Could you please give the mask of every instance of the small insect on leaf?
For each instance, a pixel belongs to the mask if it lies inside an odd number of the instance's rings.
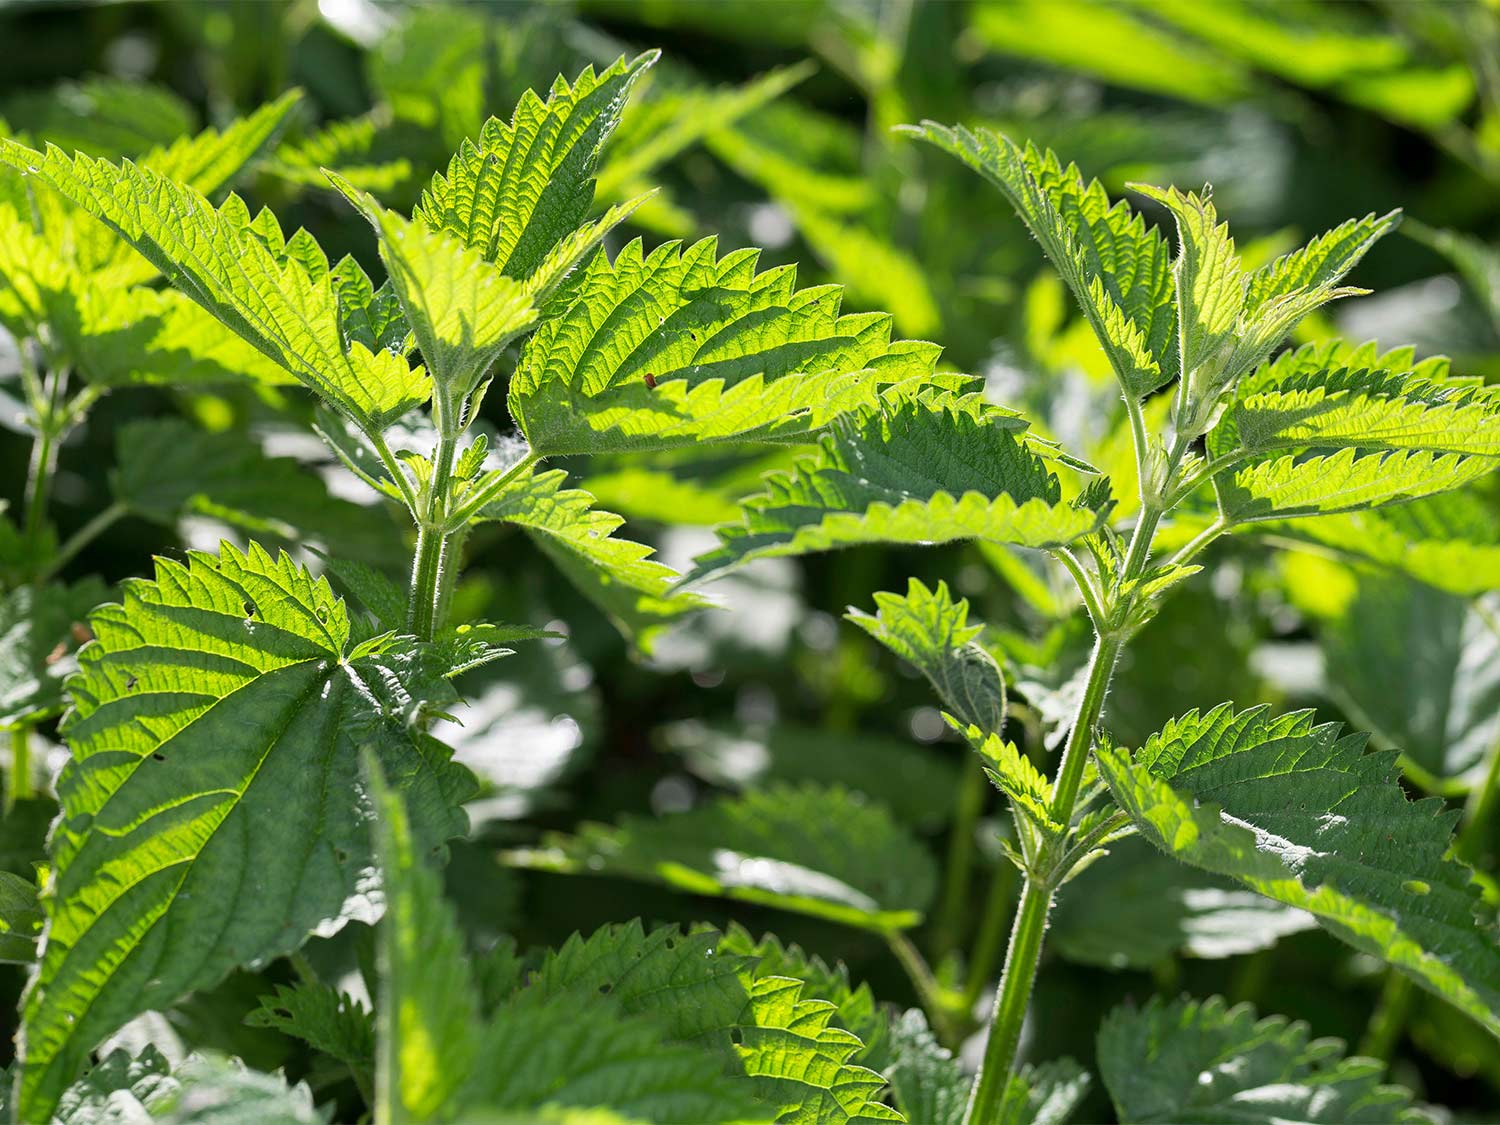
[[[649,388],[654,390],[657,385],[657,381],[654,374],[649,372],[644,375],[644,383]]]

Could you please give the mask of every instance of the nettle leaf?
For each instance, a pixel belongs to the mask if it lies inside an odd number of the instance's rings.
[[[476,1068],[465,1093],[466,1104],[478,1110],[518,1112],[524,1120],[551,1119],[567,1107],[609,1111],[606,1121],[657,1122],[667,1125],[737,1125],[742,1122],[769,1122],[774,1114],[757,1105],[744,1081],[727,1072],[723,1059],[696,1046],[668,1041],[654,1020],[625,1014],[609,997],[597,994],[587,1000],[571,994],[552,997],[526,989],[500,1008],[480,1036],[479,1057],[507,1062]]]
[[[29,966],[34,961],[44,918],[42,909],[38,901],[38,890],[34,882],[7,871],[0,871],[0,962]]]
[[[758,250],[746,249],[718,258],[715,238],[684,247],[672,241],[645,255],[638,240],[627,245],[612,262],[602,250],[568,285],[565,309],[542,325],[524,347],[510,386],[510,410],[536,453],[546,455],[656,450],[710,442],[783,439],[812,433],[847,411],[873,403],[881,387],[930,378],[939,350],[935,345],[891,339],[892,318],[880,313],[840,315],[841,289],[832,285],[796,290],[796,267],[786,266],[755,273]]]
[[[622,57],[597,75],[590,65],[570,84],[559,76],[545,100],[530,90],[523,94],[509,124],[492,117],[484,124],[477,144],[465,140],[444,173],[435,174],[415,213],[416,220],[459,239],[510,278],[525,282],[540,270],[559,243],[579,229],[593,203],[595,174],[601,149],[617,125],[633,84],[660,56],[653,50],[628,61]],[[548,269],[559,274],[570,267],[553,262]],[[585,244],[574,251],[580,254],[591,248]]]
[[[1365,754],[1363,735],[1342,736],[1338,724],[1314,725],[1311,711],[1272,717],[1264,707],[1238,713],[1227,703],[1201,715],[1191,711],[1151,737],[1133,761],[1127,752],[1106,745],[1097,754],[1101,774],[1144,838],[1182,861],[1233,878],[1263,895],[1313,914],[1325,929],[1359,949],[1381,958],[1494,1031],[1500,1029],[1500,948],[1491,927],[1476,920],[1477,892],[1467,868],[1446,857],[1454,817],[1435,799],[1410,803],[1399,786],[1395,752]]]
[[[1282,937],[1315,927],[1317,921],[1305,911],[1294,909],[1243,888],[1226,879],[1187,866],[1165,856],[1143,841],[1125,840],[1110,844],[1108,859],[1088,866],[1061,890],[1048,933],[1049,946],[1070,961],[1112,969],[1151,969],[1177,955],[1214,960],[1273,947]]]
[[[1123,201],[1112,204],[1099,181],[1086,182],[1075,164],[1064,167],[1054,153],[1027,144],[1024,149],[1002,135],[983,129],[974,131],[929,122],[901,128],[957,157],[1001,190],[1064,279],[1105,350],[1115,372],[1127,392],[1140,398],[1175,378],[1179,369],[1168,249],[1164,239]]]
[[[887,593],[875,593],[877,611],[874,616],[852,609],[846,617],[925,675],[940,698],[962,725],[997,733],[1005,726],[1006,694],[1003,676],[993,657],[976,641],[984,626],[967,624],[968,602],[962,598],[954,603],[945,583],[939,582],[935,590],[928,590],[919,580],[911,578],[906,596]]]
[[[1410,348],[1375,357],[1372,348],[1335,343],[1305,346],[1285,354],[1241,381],[1221,420],[1209,434],[1207,447],[1213,456],[1255,455],[1290,449],[1358,447],[1363,450],[1419,450],[1437,453],[1500,456],[1500,397],[1477,380],[1451,378],[1446,360],[1434,359],[1415,366]]]
[[[574,836],[548,835],[541,847],[508,852],[507,861],[517,866],[576,873],[610,873],[660,883],[691,893],[719,896],[773,906],[880,932],[909,928],[919,922],[934,893],[935,872],[932,860],[917,840],[880,806],[866,803],[841,788],[775,786],[728,798],[721,798],[690,811],[660,818],[626,815],[617,826],[586,824]]]
[[[848,1121],[900,1120],[878,1101],[885,1079],[858,1063],[868,1054],[871,1040],[851,1032],[883,1032],[883,1022],[867,989],[850,990],[847,979],[795,949],[751,941],[742,930],[722,936],[708,929],[684,935],[673,926],[645,932],[638,922],[603,928],[586,939],[576,935],[546,959],[520,994],[526,998],[569,999],[583,1007],[605,994],[628,1015],[653,1022],[673,1044],[693,1044],[717,1054],[717,1065],[706,1056],[701,1069],[748,1076],[747,1091],[762,1105],[755,1117],[769,1116],[780,1122],[840,1123]],[[793,1022],[786,1021],[790,993]]]
[[[23,1116],[44,1119],[95,1044],[130,1018],[213,984],[234,966],[259,964],[297,948],[309,933],[330,934],[350,919],[373,920],[379,913],[357,756],[361,749],[375,755],[409,798],[416,835],[428,849],[465,830],[458,804],[473,782],[415,722],[435,685],[412,650],[388,639],[350,650],[347,611],[324,581],[254,545],[244,554],[225,544],[218,557],[194,551],[185,564],[158,558],[155,580],[127,583],[122,604],[102,607],[89,620],[98,642],[81,651],[65,733],[73,756],[56,783],[63,814],[53,832],[45,949],[24,1003],[18,1108]]]
[[[1459,598],[1402,578],[1357,574],[1353,600],[1317,627],[1330,692],[1350,718],[1376,734],[1381,744],[1400,749],[1417,770],[1437,778],[1465,778],[1477,784],[1479,772],[1500,739],[1500,639],[1486,619],[1489,614]]]
[[[939,749],[923,747],[906,738],[865,730],[839,731],[778,721],[763,727],[730,722],[708,723],[690,719],[663,725],[653,735],[663,750],[680,756],[684,767],[710,784],[738,791],[780,782],[840,783],[886,806],[899,818],[922,829],[936,829],[950,820],[960,763]]]
[[[562,488],[567,475],[563,470],[532,471],[517,477],[475,518],[507,522],[522,527],[575,585],[646,652],[659,632],[671,621],[706,604],[700,596],[671,589],[679,575],[664,564],[652,560],[653,548],[612,535],[624,522],[618,515],[593,508],[594,497],[582,490]]]
[[[885,1071],[897,1107],[909,1121],[926,1125],[961,1125],[973,1081],[950,1051],[938,1043],[921,1009],[913,1008],[891,1022],[891,1059]]]
[[[245,1017],[248,1026],[273,1029],[303,1041],[313,1048],[346,1064],[367,1084],[374,1070],[375,1040],[374,1016],[362,1002],[324,983],[300,981],[293,985],[277,985],[273,993],[261,998],[260,1005]]]
[[[1448,492],[1407,503],[1309,520],[1252,524],[1258,533],[1335,552],[1344,557],[1367,561],[1463,598],[1500,588],[1500,511],[1491,495],[1471,488]]]
[[[374,753],[362,752],[362,766],[375,810],[374,832],[386,910],[378,931],[377,961],[380,984],[377,1021],[376,1114],[387,1121],[424,1121],[448,1115],[477,1058],[479,1023],[478,1001],[457,921],[443,895],[441,875],[427,863],[427,855],[400,797],[390,788]]]
[[[479,252],[448,234],[405,219],[331,173],[330,179],[369,221],[379,236],[379,253],[389,272],[390,281],[446,410],[456,413],[466,397],[473,392],[506,345],[534,324],[538,315],[522,285],[485,260]]]
[[[104,585],[91,579],[71,587],[56,583],[18,586],[0,597],[0,729],[31,725],[60,712],[63,706],[63,677],[74,669],[73,653],[89,636],[83,624],[89,611],[106,597]]]
[[[174,1066],[154,1047],[148,1046],[136,1057],[119,1048],[99,1061],[83,1078],[65,1093],[52,1120],[59,1125],[93,1125],[99,1121],[122,1122],[168,1121],[175,1125],[232,1125],[239,1122],[273,1122],[277,1125],[326,1125],[328,1118],[315,1107],[311,1092],[305,1084],[290,1086],[280,1074],[269,1074],[247,1068],[240,1060],[213,1053],[193,1053]]]
[[[1436,1119],[1414,1105],[1409,1091],[1380,1083],[1385,1065],[1373,1059],[1345,1058],[1341,1040],[1311,1039],[1307,1024],[1274,1015],[1258,1021],[1250,1005],[1229,1006],[1219,997],[1200,1002],[1184,998],[1168,1003],[1154,997],[1144,1008],[1116,1007],[1102,1024],[1098,1038],[1099,1070],[1122,1122],[1202,1122],[1206,1125],[1286,1122],[1420,1125]]]
[[[720,548],[697,559],[693,580],[762,557],[797,555],[866,543],[933,544],[973,538],[1037,548],[1061,546],[1098,529],[1107,513],[1063,501],[1060,482],[1014,432],[1021,424],[1003,412],[943,394],[900,403],[887,411],[847,422],[823,438],[815,455],[801,460],[793,471],[767,477],[767,492],[742,503],[743,523],[719,528]]]
[[[1177,304],[1181,370],[1192,375],[1203,369],[1215,374],[1224,367],[1235,340],[1245,302],[1245,283],[1240,261],[1226,224],[1218,222],[1217,212],[1209,198],[1171,188],[1163,190],[1143,185],[1133,185],[1136,190],[1166,207],[1174,216],[1179,238],[1179,251],[1172,267]]]
[[[335,547],[349,560],[398,558],[400,549],[395,527],[384,511],[332,496],[320,476],[293,458],[268,456],[252,436],[236,431],[208,432],[181,418],[162,417],[133,420],[116,430],[116,468],[110,477],[115,500],[138,517],[170,526],[189,516],[207,517],[260,537],[274,537],[288,543],[320,542]]]
[[[1404,450],[1364,453],[1352,447],[1329,454],[1302,454],[1258,461],[1219,473],[1213,478],[1220,511],[1226,523],[1273,521],[1353,511],[1386,504],[1397,504],[1463,487],[1493,471],[1497,462],[1487,458]]]
[[[70,158],[54,147],[42,153],[0,138],[0,159],[41,179],[114,230],[168,278],[173,285],[298,380],[367,428],[380,427],[427,399],[431,384],[422,368],[411,369],[402,355],[344,338],[340,302],[325,257],[304,231],[287,240],[269,210],[252,219],[243,202],[233,194],[216,210],[199,191],[145,167],[78,156]]]

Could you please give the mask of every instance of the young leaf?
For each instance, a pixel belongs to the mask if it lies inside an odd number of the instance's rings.
[[[652,548],[612,536],[624,521],[619,516],[593,508],[593,496],[582,490],[561,488],[567,474],[560,470],[532,471],[514,479],[478,516],[478,520],[498,520],[522,526],[573,583],[646,652],[661,629],[671,621],[706,604],[698,595],[671,590],[677,574],[665,565],[650,559]]]
[[[1167,246],[1159,233],[1123,202],[1112,204],[1098,180],[1086,183],[1075,164],[1064,167],[1054,154],[1028,145],[1023,149],[999,133],[923,122],[921,126],[903,126],[903,130],[949,152],[988,180],[1005,195],[1069,287],[1108,356],[1114,372],[1127,393],[1140,398],[1175,378],[1178,370]]]
[[[709,894],[782,908],[882,932],[917,925],[935,890],[935,872],[930,858],[908,831],[895,823],[883,808],[861,802],[843,790],[804,786],[797,788],[777,786],[718,801],[662,819],[626,815],[616,827],[586,823],[575,836],[550,835],[540,848],[507,852],[508,863],[537,869],[587,873],[613,872],[626,877],[660,882],[690,893]]]
[[[490,366],[509,342],[534,324],[537,315],[523,286],[486,261],[477,251],[449,235],[406,220],[330,173],[330,178],[370,222],[379,236],[380,254],[445,410],[454,415],[488,372]]]
[[[449,164],[446,174],[438,173],[424,192],[414,218],[432,228],[453,236],[511,278],[524,282],[537,272],[560,241],[580,227],[593,202],[595,171],[601,150],[618,123],[632,86],[660,54],[652,51],[627,62],[623,57],[598,74],[589,66],[570,84],[558,77],[545,101],[530,89],[522,96],[509,125],[493,117],[483,125],[477,145],[466,140]]]
[[[984,627],[967,625],[968,603],[963,598],[954,603],[944,582],[930,592],[919,580],[911,578],[906,596],[876,592],[877,613],[873,616],[854,609],[845,616],[922,673],[961,725],[996,733],[1004,728],[1006,712],[1005,681],[995,660],[976,640]]]
[[[1016,437],[1014,419],[975,403],[944,397],[901,402],[887,413],[867,415],[824,437],[815,456],[802,460],[792,472],[768,477],[766,493],[743,502],[743,523],[719,529],[720,548],[700,558],[690,578],[697,579],[761,557],[797,555],[864,543],[932,544],[974,538],[1038,548],[1064,545],[1099,528],[1105,513],[1062,501],[1060,484],[1041,459]]]
[[[97,1041],[142,1011],[165,1008],[190,991],[213,984],[235,965],[257,964],[296,949],[310,932],[330,933],[351,918],[373,920],[370,845],[360,805],[359,747],[375,754],[411,797],[416,833],[428,848],[464,830],[458,805],[471,781],[414,722],[432,685],[413,651],[391,642],[350,650],[347,611],[325,582],[255,546],[243,554],[225,544],[218,557],[193,552],[185,565],[159,558],[155,581],[127,583],[122,604],[102,607],[89,619],[98,642],[80,652],[80,673],[69,683],[73,706],[65,730],[73,756],[57,784],[63,814],[54,831],[45,949],[24,1003],[18,1106],[22,1117],[44,1119]]]
[[[1493,1030],[1500,1030],[1500,949],[1491,928],[1476,921],[1477,893],[1467,868],[1446,857],[1453,819],[1435,799],[1410,803],[1398,784],[1395,752],[1365,754],[1363,736],[1341,736],[1338,724],[1314,725],[1310,711],[1272,717],[1264,707],[1238,713],[1227,703],[1205,714],[1190,712],[1151,737],[1135,757],[1106,745],[1097,754],[1101,774],[1144,838],[1182,861],[1233,878],[1265,896],[1312,913],[1335,936],[1389,963]]]
[[[569,284],[564,311],[544,323],[524,347],[509,392],[510,409],[535,452],[542,455],[644,451],[720,441],[768,440],[812,433],[842,413],[871,403],[884,384],[927,379],[938,355],[935,346],[891,339],[891,318],[882,314],[839,314],[841,292],[835,285],[796,290],[794,266],[754,272],[759,252],[748,248],[718,259],[714,238],[686,247],[670,242],[645,255],[638,240],[629,244],[611,261],[603,251]]]
[[[973,1079],[964,1072],[951,1052],[939,1044],[920,1008],[913,1008],[891,1022],[890,1061],[885,1070],[896,1106],[910,1122],[927,1125],[962,1125]]]
[[[377,963],[380,983],[377,1032],[376,1117],[393,1125],[449,1116],[478,1056],[479,1015],[474,983],[453,909],[443,898],[441,876],[428,865],[426,852],[400,796],[390,788],[375,754],[363,751],[361,764],[375,810],[375,839],[386,911],[379,928]]]
[[[1311,1040],[1307,1024],[1273,1016],[1259,1021],[1248,1004],[1231,1008],[1216,996],[1206,1001],[1152,999],[1145,1008],[1117,1007],[1106,1019],[1098,1035],[1099,1070],[1122,1122],[1234,1122],[1270,1124],[1280,1122],[1428,1125],[1435,1119],[1412,1104],[1408,1090],[1379,1084],[1384,1065],[1374,1060],[1342,1057],[1343,1043],[1331,1039]]]
[[[1210,198],[1191,193],[1185,195],[1175,188],[1164,190],[1134,184],[1135,189],[1166,207],[1176,219],[1179,246],[1172,270],[1178,311],[1179,350],[1182,370],[1189,379],[1201,375],[1213,386],[1224,376],[1245,305],[1245,278],[1226,224],[1221,224]]]
[[[374,351],[355,340],[347,346],[341,328],[341,306],[325,260],[305,234],[286,241],[273,216],[263,210],[253,221],[241,199],[233,195],[216,210],[200,192],[145,167],[65,155],[54,147],[42,153],[0,138],[0,160],[39,178],[114,230],[194,301],[297,379],[367,428],[379,427],[427,399],[431,387],[422,368],[410,369],[403,357],[382,349]]]

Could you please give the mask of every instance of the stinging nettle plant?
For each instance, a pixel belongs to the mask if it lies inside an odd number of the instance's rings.
[[[256,544],[157,562],[154,580],[125,583],[122,600],[90,615],[93,641],[79,652],[63,726],[69,748],[40,908],[46,918],[24,1002],[11,1114],[20,1121],[72,1113],[113,1080],[202,1087],[204,1066],[164,1076],[162,1059],[110,1057],[74,1085],[96,1045],[140,1013],[163,1009],[241,965],[261,965],[353,920],[373,922],[387,905],[379,1029],[360,1008],[310,982],[262,1015],[349,1063],[379,1120],[427,1119],[585,1101],[655,1120],[771,1120],[830,1097],[842,1119],[892,1120],[878,1075],[846,1062],[861,1041],[829,1025],[833,1005],[799,997],[802,981],[757,970],[771,960],[746,939],[640,931],[602,934],[568,973],[619,971],[589,987],[598,1018],[580,1027],[560,969],[552,987],[487,961],[483,1005],[419,864],[466,828],[461,806],[474,781],[427,729],[459,701],[449,680],[543,634],[530,627],[447,619],[465,538],[475,523],[498,520],[523,528],[589,598],[643,645],[662,624],[701,604],[647,548],[612,536],[620,521],[540,464],[549,457],[805,440],[837,418],[937,386],[935,345],[894,340],[886,314],[841,314],[838,287],[798,288],[792,267],[757,271],[754,249],[719,255],[714,241],[605,252],[599,245],[640,199],[588,220],[598,159],[635,82],[656,58],[649,53],[523,98],[510,122],[493,119],[433,178],[411,218],[393,212],[331,173],[329,179],[373,226],[388,279],[378,287],[351,258],[332,264],[304,230],[287,236],[270,210],[253,215],[238,196],[206,198],[260,149],[241,140],[215,178],[195,179],[169,160],[113,161],[0,139],[0,159],[18,172],[39,232],[84,230],[135,281],[162,276],[173,288],[141,290],[191,320],[192,331],[153,342],[187,360],[216,358],[243,378],[304,385],[319,398],[317,429],[352,473],[408,512],[416,534],[407,590],[332,554],[330,568],[363,606],[339,598],[327,579]],[[19,326],[54,365],[75,341],[54,330],[58,311],[43,300]],[[549,1036],[560,1045],[529,1073],[473,1066],[476,1039],[507,1058]],[[57,443],[87,399],[57,422],[39,414],[36,494],[42,495]],[[499,438],[479,420],[479,406],[499,375],[519,434]],[[663,997],[661,980],[703,971],[720,1002],[707,1006],[699,990]],[[296,100],[291,96],[251,120],[261,140]],[[615,1102],[593,1076],[631,1059]],[[626,988],[631,941],[657,951]],[[370,842],[371,803],[382,828],[378,857]],[[45,580],[77,547],[32,572]],[[56,401],[62,367],[42,390]],[[557,1093],[572,1078],[585,1093]]]
[[[1436,361],[1335,342],[1276,352],[1303,316],[1353,290],[1341,281],[1397,216],[1352,221],[1258,270],[1246,271],[1208,196],[1140,187],[1173,220],[1178,245],[1053,156],[988,133],[929,124],[912,129],[999,187],[1065,280],[1118,378],[1134,448],[1134,481],[1113,481],[983,396],[971,377],[937,372],[938,346],[893,338],[889,315],[843,313],[836,285],[797,289],[795,271],[714,243],[602,246],[645,197],[592,213],[601,153],[652,53],[525,95],[509,122],[491,118],[402,215],[333,173],[326,178],[371,225],[388,279],[377,285],[351,257],[332,264],[313,238],[218,192],[272,140],[297,99],[136,161],[93,158],[0,138],[0,233],[0,322],[23,342],[24,386],[37,448],[6,612],[54,641],[97,598],[54,581],[97,526],[59,545],[47,530],[46,497],[58,446],[104,389],[143,380],[312,390],[318,433],[350,471],[405,516],[415,536],[405,590],[350,557],[336,528],[319,527],[332,582],[258,542],[166,560],[90,616],[62,728],[69,748],[43,887],[0,879],[1,953],[32,966],[8,1111],[15,1120],[90,1120],[125,1098],[157,1117],[206,1101],[285,1120],[320,1120],[308,1091],[212,1055],[92,1054],[121,1027],[249,967],[289,957],[299,974],[251,1015],[344,1067],[376,1121],[569,1118],[574,1111],[648,1122],[1015,1122],[1063,1120],[1090,1083],[1070,1059],[1016,1065],[1050,917],[1067,884],[1128,834],[1305,916],[1500,1033],[1500,952],[1438,803],[1407,800],[1394,761],[1331,725],[1223,704],[1181,716],[1133,750],[1110,739],[1105,698],[1122,652],[1217,539],[1449,492],[1493,470],[1500,455],[1500,400]],[[503,855],[512,866],[616,875],[809,915],[879,935],[910,974],[925,1009],[892,1018],[844,973],[770,936],[623,923],[532,953],[506,939],[472,956],[433,863],[463,833],[473,778],[429,730],[462,704],[452,679],[545,634],[528,626],[453,618],[466,538],[480,522],[513,524],[637,644],[703,602],[547,459],[685,451],[708,445],[803,446],[686,577],[699,581],[754,560],[859,545],[973,541],[1045,554],[1074,582],[1095,637],[1054,767],[1008,742],[1006,680],[982,628],[943,584],[882,594],[850,620],[924,675],[1013,814],[1005,849],[1023,884],[976,1081],[952,1057],[1001,953],[1004,894],[994,895],[962,981],[933,973],[912,937],[939,882],[918,841],[884,809],[838,787],[782,784],[674,814],[585,827]],[[1099,1072],[1122,1120],[1194,1120],[1243,1112],[1310,1121],[1427,1119],[1372,1068],[1289,1023],[1210,999],[1118,1008],[1099,1031]],[[128,511],[165,520],[192,501],[163,486],[166,445],[214,457],[220,438],[168,426],[123,436],[111,520]],[[317,977],[300,952],[307,939],[378,920],[368,1007]],[[260,452],[235,450],[206,475],[259,538],[304,538],[241,479],[270,471]],[[36,674],[0,718],[23,735],[62,707],[56,676]],[[480,414],[493,386],[517,431],[499,435]],[[950,870],[944,908],[967,906]]]

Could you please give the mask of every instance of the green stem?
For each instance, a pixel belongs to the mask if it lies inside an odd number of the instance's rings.
[[[964,1000],[966,1011],[971,1011],[986,987],[1003,951],[1005,934],[1005,921],[1009,914],[1014,887],[1015,867],[1007,861],[1001,860],[997,865],[992,878],[970,962]]]
[[[974,759],[961,778],[945,866],[944,886],[933,934],[935,956],[941,958],[957,947],[963,911],[969,888],[972,869],[977,822],[982,812],[988,783],[979,762]]]
[[[1041,881],[1028,878],[1017,913],[1000,987],[997,991],[990,1031],[979,1073],[976,1078],[963,1121],[965,1125],[991,1125],[1001,1120],[1000,1111],[1016,1055],[1022,1028],[1035,980],[1045,931],[1053,899],[1053,888]]]
[[[1051,808],[1055,818],[1063,825],[1069,824],[1090,751],[1094,729],[1100,715],[1113,671],[1124,641],[1118,634],[1106,633],[1097,638],[1083,695],[1061,759]]]
[[[952,1022],[948,993],[938,981],[920,952],[902,932],[888,929],[884,934],[888,945],[912,982],[922,1006],[929,1016],[940,1039],[951,1040]]]
[[[34,795],[30,749],[30,730],[24,726],[17,726],[11,730],[11,773],[8,794],[8,804],[12,805],[17,801],[30,798]]]
[[[27,538],[33,542],[37,541],[45,522],[45,516],[50,494],[51,484],[57,461],[57,445],[56,436],[49,424],[44,424],[34,442],[28,473],[24,530]]]
[[[1482,781],[1470,794],[1464,813],[1464,822],[1456,838],[1454,848],[1458,857],[1477,867],[1483,852],[1485,835],[1500,799],[1500,742],[1490,747],[1490,758]]]
[[[457,434],[442,426],[428,486],[425,516],[419,521],[417,542],[408,596],[408,627],[419,640],[431,640],[441,625],[440,615],[445,584],[451,581],[446,514],[457,442]]]
[[[1415,994],[1412,980],[1395,970],[1388,970],[1382,993],[1358,1049],[1360,1055],[1389,1062],[1405,1026]]]

